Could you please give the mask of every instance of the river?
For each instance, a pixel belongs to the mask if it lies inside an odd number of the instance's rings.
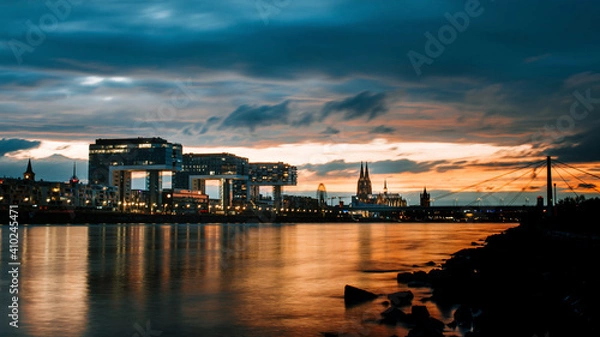
[[[391,327],[376,324],[385,297],[351,308],[344,308],[343,289],[347,283],[382,295],[408,289],[394,279],[399,271],[430,270],[429,261],[440,264],[452,253],[517,224],[451,223],[359,223],[339,224],[325,223],[320,224],[280,224],[78,225],[24,226],[20,229],[19,306],[19,329],[10,327],[8,315],[11,302],[9,266],[8,226],[1,226],[0,288],[0,336],[30,337],[73,336],[147,337],[152,336],[322,336],[321,332],[329,331],[348,336],[405,336],[407,331],[402,327]],[[431,314],[447,323],[451,321],[452,310],[425,301]],[[415,294],[414,304],[422,304],[420,299],[428,295],[428,288],[412,289]],[[458,330],[447,334],[459,335]]]

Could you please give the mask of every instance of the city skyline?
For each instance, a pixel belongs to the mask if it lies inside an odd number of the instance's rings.
[[[438,2],[280,1],[247,1],[199,2],[192,9],[187,2],[55,1],[50,4],[14,3],[2,12],[0,50],[0,116],[0,176],[21,176],[30,157],[37,175],[44,180],[68,180],[75,160],[81,181],[87,181],[88,146],[97,138],[160,137],[184,145],[184,153],[232,153],[254,161],[282,161],[298,167],[298,184],[285,192],[314,195],[320,182],[332,193],[354,195],[361,161],[369,162],[374,193],[382,191],[385,180],[391,192],[409,195],[409,203],[415,204],[424,186],[443,195],[551,155],[590,173],[600,174],[598,143],[600,87],[598,36],[599,24],[593,14],[598,3],[481,1]],[[585,184],[572,177],[566,177],[577,193],[596,193],[597,183]],[[561,196],[569,195],[569,186],[556,179]]]

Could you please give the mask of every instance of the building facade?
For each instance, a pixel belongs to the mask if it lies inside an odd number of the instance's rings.
[[[91,185],[104,185],[118,187],[119,197],[122,202],[123,210],[128,210],[124,207],[131,202],[132,197],[131,192],[132,172],[141,171],[146,173],[146,188],[149,192],[149,199],[150,211],[160,210],[162,202],[161,197],[162,183],[161,178],[162,172],[175,172],[181,170],[182,164],[182,148],[180,144],[170,143],[161,138],[130,138],[126,139],[97,139],[95,143],[89,146],[89,180]]]
[[[20,205],[35,209],[91,208],[112,210],[117,208],[119,204],[119,195],[117,187],[113,187],[98,185],[88,185],[80,184],[74,170],[72,178],[67,182],[36,181],[30,160],[22,179],[8,178],[0,178],[0,205]]]
[[[384,189],[383,193],[377,194],[375,203],[378,205],[384,205],[392,207],[407,207],[407,201],[398,193],[389,193],[387,186],[387,182],[388,181],[384,180]]]
[[[425,186],[423,191],[424,192],[420,194],[420,206],[423,207],[430,207],[431,205],[431,198],[429,193],[427,191]]]
[[[228,153],[200,154],[189,153],[183,155],[182,170],[174,173],[173,180],[173,188],[178,189],[196,191],[206,194],[206,180],[215,180],[219,181],[219,192],[220,206],[224,209],[238,203],[245,202],[247,198],[248,162],[248,158],[241,157]]]
[[[214,154],[183,154],[183,160],[182,171],[174,173],[173,182],[173,188],[191,190],[206,193],[206,180],[219,180],[219,190],[220,208],[225,209],[231,206],[245,205],[247,202],[259,200],[260,186],[273,186],[273,205],[278,209],[281,205],[282,186],[296,185],[297,181],[296,167],[282,162],[249,163],[248,158],[241,157],[228,153],[218,153]]]
[[[398,193],[391,193],[388,191],[387,180],[384,180],[383,193],[373,194],[368,165],[366,162],[364,168],[361,161],[360,173],[357,185],[357,191],[356,195],[352,197],[352,204],[355,206],[364,206],[371,205],[378,206],[401,207],[407,207],[407,201]]]
[[[370,201],[372,193],[372,188],[371,181],[369,175],[368,163],[367,162],[366,167],[363,171],[363,164],[361,161],[360,174],[357,184],[357,190],[356,197],[359,202],[367,203]]]

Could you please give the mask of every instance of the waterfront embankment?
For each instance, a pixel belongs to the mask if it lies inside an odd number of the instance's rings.
[[[395,306],[393,298],[406,293],[389,294],[389,307],[381,313],[380,324],[402,325],[411,330],[407,336],[512,336],[521,337],[544,336],[590,336],[600,334],[600,278],[596,269],[600,252],[600,231],[595,220],[595,210],[599,199],[595,199],[569,210],[561,206],[553,216],[533,214],[518,226],[488,237],[481,246],[464,249],[455,253],[439,267],[428,271],[401,272],[397,276],[397,281],[402,287],[415,288],[431,288],[431,296],[415,298]],[[454,320],[446,325],[422,312],[422,304],[428,300],[452,312]]]

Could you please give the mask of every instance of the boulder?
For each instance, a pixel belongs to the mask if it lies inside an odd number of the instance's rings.
[[[413,310],[411,317],[416,325],[409,333],[408,336],[419,337],[439,337],[443,336],[444,327],[445,327],[444,323],[441,321],[432,317],[428,316],[429,314],[425,307],[417,306],[416,310]]]
[[[412,316],[416,322],[426,322],[430,316],[430,315],[426,306],[415,305],[413,306],[412,307],[411,312]]]
[[[409,331],[407,337],[444,337],[443,333],[434,329],[431,329],[425,326],[417,326]]]
[[[456,310],[454,313],[454,320],[456,323],[456,325],[462,328],[470,329],[473,323],[473,315],[471,309],[463,305],[460,305]]]
[[[358,304],[376,299],[378,295],[368,291],[361,289],[348,285],[346,285],[344,289],[344,301],[346,306],[350,306]]]
[[[398,308],[393,306],[391,306],[383,312],[381,314],[382,318],[381,323],[395,326],[397,323],[401,323],[406,322],[407,318],[407,314]]]
[[[433,317],[429,317],[425,323],[427,326],[438,331],[443,332],[444,328],[445,328],[445,324],[441,321]]]
[[[407,283],[413,281],[417,281],[426,282],[428,281],[428,277],[426,272],[422,271],[418,271],[414,272],[406,272],[398,273],[397,275],[397,279],[398,283]]]
[[[402,291],[391,294],[387,296],[390,301],[393,305],[398,307],[410,305],[413,298],[414,298],[414,294],[409,290],[410,291]]]
[[[431,283],[427,282],[419,281],[411,281],[407,283],[406,283],[409,288],[427,288],[431,287]]]

